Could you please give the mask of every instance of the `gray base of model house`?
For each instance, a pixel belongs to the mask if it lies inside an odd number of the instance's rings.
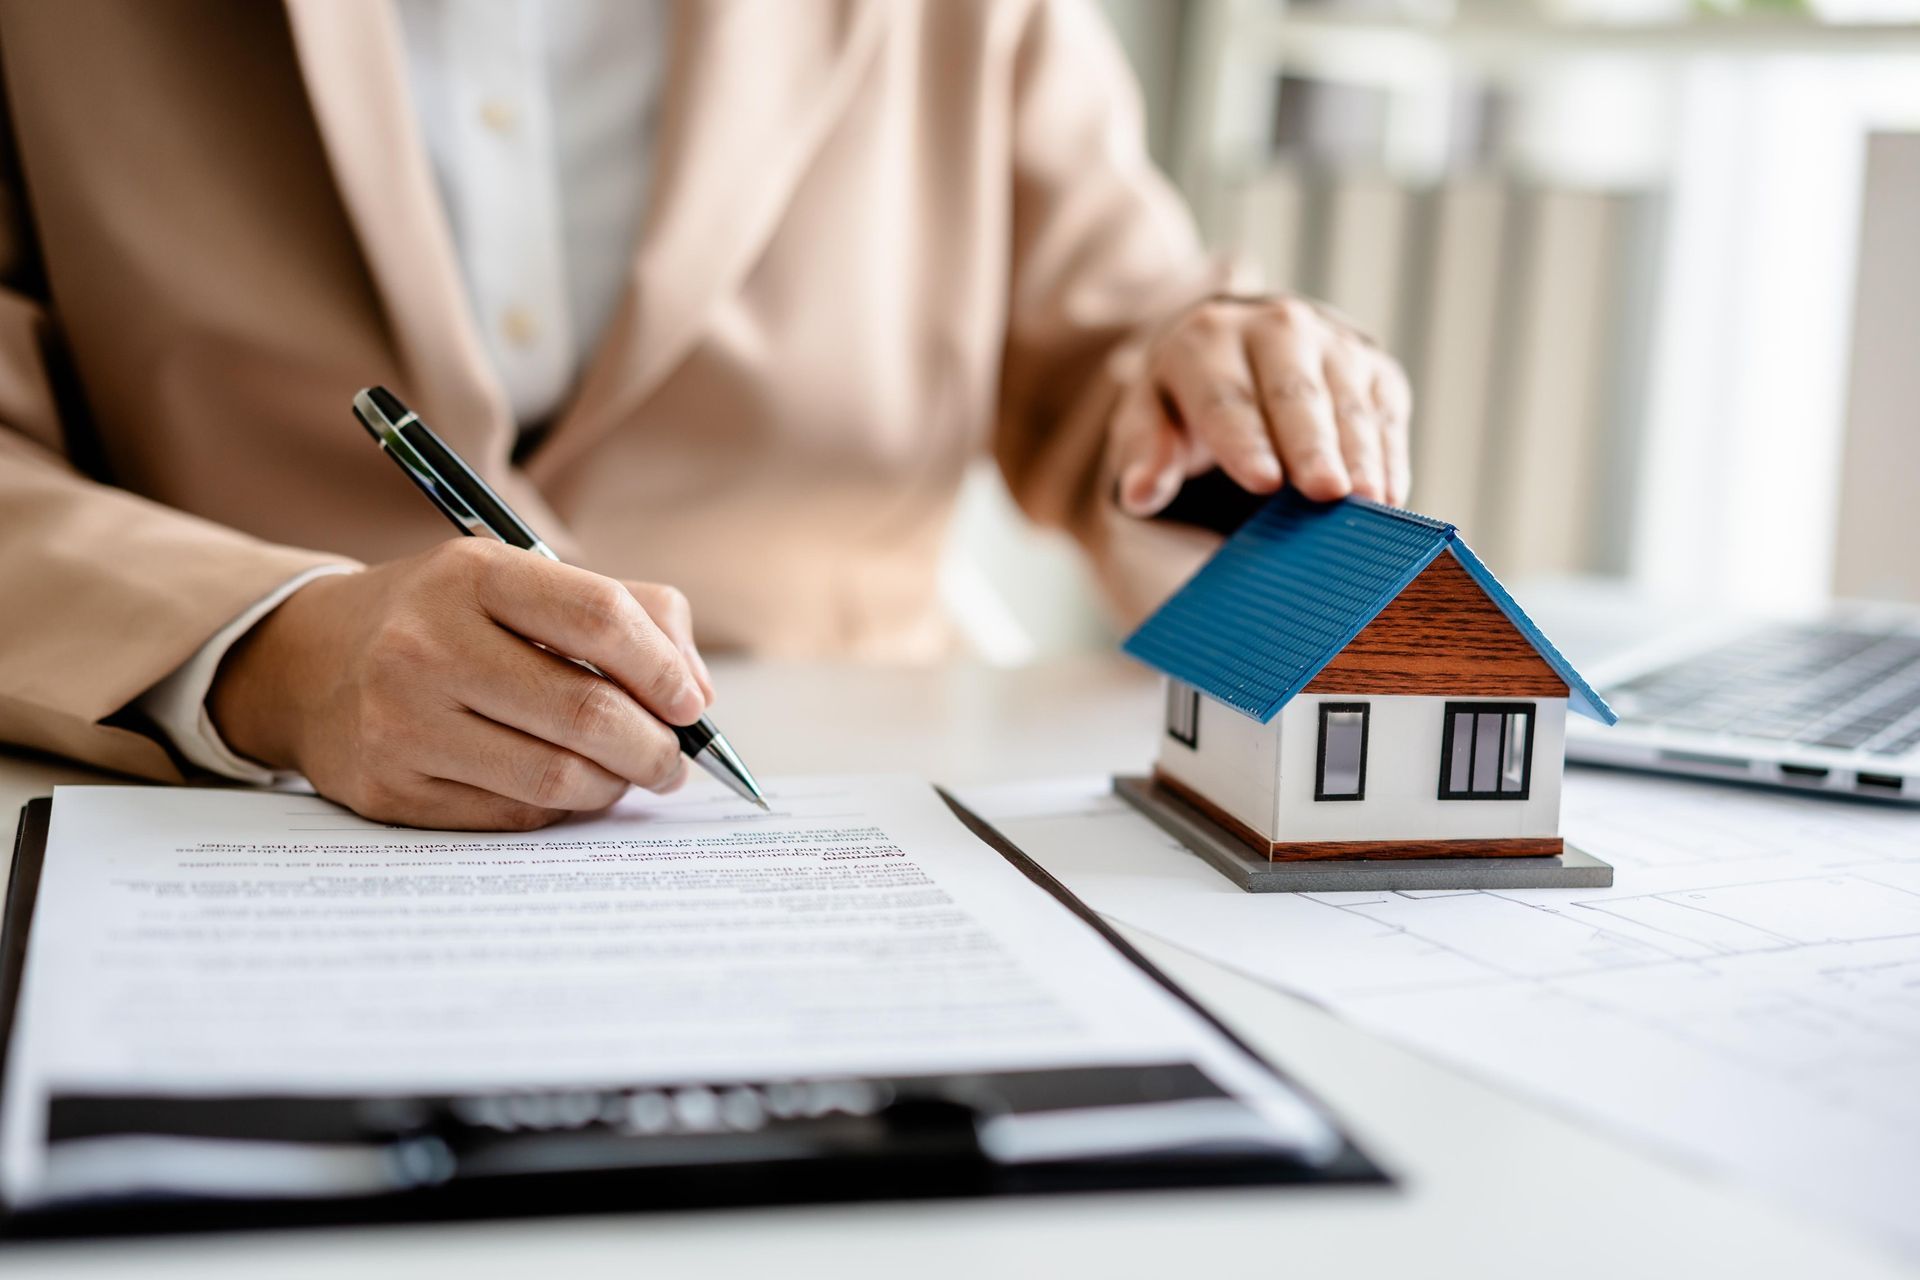
[[[1568,844],[1560,856],[1528,857],[1284,861],[1270,862],[1209,817],[1145,776],[1118,776],[1113,779],[1114,792],[1247,892],[1319,892],[1389,890],[1448,890],[1611,887],[1614,868]]]

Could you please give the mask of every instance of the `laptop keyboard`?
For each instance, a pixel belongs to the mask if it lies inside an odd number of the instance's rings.
[[[1764,629],[1613,686],[1604,693],[1622,717],[1646,724],[1703,732],[1756,737],[1896,757],[1920,747],[1920,635],[1799,624]]]

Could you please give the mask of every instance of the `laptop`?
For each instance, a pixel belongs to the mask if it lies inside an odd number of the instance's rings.
[[[1569,730],[1568,758],[1920,806],[1920,610],[1913,603],[1856,606],[1796,621],[1752,622],[1677,633],[1620,651],[1618,660],[1584,668],[1621,715],[1619,725],[1599,733]],[[1920,396],[1920,362],[1915,362],[1913,335],[1920,326],[1920,245],[1911,232],[1920,207],[1920,133],[1896,131],[1868,137],[1851,334],[1851,353],[1836,515],[1832,590],[1843,599],[1920,602],[1920,510],[1913,479],[1920,474],[1920,434],[1914,431],[1913,405]]]
[[[1588,670],[1589,677],[1621,717],[1611,728],[1568,722],[1568,759],[1920,806],[1920,609],[1863,604],[1814,619],[1743,623],[1686,630],[1637,646]]]

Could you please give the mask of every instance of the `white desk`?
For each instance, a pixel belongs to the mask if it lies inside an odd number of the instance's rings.
[[[444,1273],[471,1277],[725,1275],[811,1276],[1162,1275],[1554,1276],[1825,1277],[1915,1274],[1844,1232],[1649,1157],[1347,1027],[1320,1011],[1188,954],[1134,935],[1146,953],[1336,1109],[1367,1149],[1402,1178],[1397,1190],[1212,1192],[716,1212],[34,1247],[0,1251],[5,1276],[318,1276]],[[950,783],[1137,768],[1150,756],[1158,713],[1156,685],[1115,658],[1001,672],[976,668],[924,671],[830,667],[721,667],[722,721],[762,774],[908,770]],[[0,754],[0,805],[6,812],[58,782],[103,780],[78,769]]]

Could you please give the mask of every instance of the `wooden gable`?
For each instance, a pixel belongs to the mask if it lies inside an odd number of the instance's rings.
[[[1441,553],[1332,660],[1303,688],[1306,693],[1492,697],[1566,697],[1568,686],[1451,554]]]

